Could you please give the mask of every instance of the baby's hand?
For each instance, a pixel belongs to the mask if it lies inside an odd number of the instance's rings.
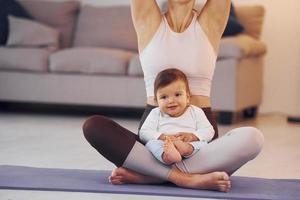
[[[199,139],[197,136],[192,133],[180,132],[175,135],[176,138],[182,140],[180,141],[187,142],[198,141]]]
[[[157,139],[164,141],[168,140],[171,141],[178,140],[178,139],[175,135],[161,134],[159,138]]]
[[[169,136],[165,136],[167,137],[169,141],[174,141],[179,139],[174,135],[167,135]]]

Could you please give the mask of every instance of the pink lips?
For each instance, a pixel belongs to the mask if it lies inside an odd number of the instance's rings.
[[[174,110],[178,107],[176,106],[168,106],[170,107],[166,107],[171,110]]]

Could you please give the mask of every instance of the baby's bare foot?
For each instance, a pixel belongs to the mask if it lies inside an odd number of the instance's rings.
[[[126,168],[120,167],[113,170],[111,176],[109,176],[109,182],[115,185],[126,184],[146,184],[163,183],[164,181],[158,178],[149,176],[143,175],[131,170],[130,170]]]
[[[190,144],[186,142],[180,141],[182,140],[175,140],[177,141],[173,141],[174,145],[182,157],[183,156],[188,156],[192,154],[193,152],[193,146]]]
[[[231,187],[231,183],[227,174],[228,173],[222,172],[214,172],[206,174],[182,174],[178,176],[178,173],[174,172],[174,170],[173,169],[170,175],[170,180],[177,185],[181,187],[191,188],[196,189],[215,190],[223,192],[227,192],[229,191]]]
[[[163,161],[167,164],[171,164],[179,162],[183,159],[182,158],[180,154],[177,150],[172,141],[168,140],[166,140],[164,144],[164,152],[162,156]]]

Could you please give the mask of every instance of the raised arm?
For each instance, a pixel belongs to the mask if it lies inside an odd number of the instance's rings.
[[[220,40],[225,29],[228,20],[230,9],[231,0],[207,0],[207,1],[202,10],[198,18],[199,22],[206,33],[216,52],[218,52]]]
[[[161,21],[161,17],[160,10],[157,4],[156,0],[131,0],[131,11],[133,23],[137,34],[138,39],[139,51],[141,52],[144,48],[149,42],[155,33]]]

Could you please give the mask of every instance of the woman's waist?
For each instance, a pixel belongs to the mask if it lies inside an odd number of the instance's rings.
[[[192,96],[191,97],[190,104],[191,102],[191,104],[201,108],[211,107],[211,104],[210,97],[206,96],[198,95],[194,95]],[[153,96],[149,96],[151,97],[147,97],[147,104],[150,105],[154,106],[158,106]]]

